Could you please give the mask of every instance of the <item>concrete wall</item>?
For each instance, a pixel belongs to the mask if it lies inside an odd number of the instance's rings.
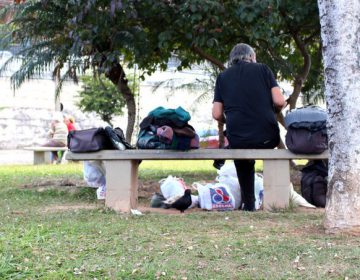
[[[55,91],[54,82],[50,80],[34,80],[26,83],[18,90],[14,92],[10,86],[10,82],[8,78],[0,78],[0,149],[16,149],[41,143],[46,139],[46,135],[55,109],[54,92]],[[82,129],[108,125],[102,122],[100,118],[94,114],[85,114],[78,110],[76,106],[76,96],[79,86],[70,83],[65,86],[60,98],[64,106],[64,113],[73,115],[76,121],[76,125],[78,129]]]

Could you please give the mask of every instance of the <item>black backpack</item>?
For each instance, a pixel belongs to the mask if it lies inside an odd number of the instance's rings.
[[[326,128],[326,123],[324,120],[323,122],[305,123],[295,123],[291,125],[287,128],[287,132],[285,138],[285,142],[288,149],[292,152],[296,154],[319,154],[325,151],[328,147],[328,140]]]
[[[114,128],[108,126],[106,127],[105,128],[105,132],[109,139],[114,149],[122,150],[129,149],[134,149],[134,148],[131,144],[126,141],[124,134],[121,128],[118,127]]]
[[[315,106],[307,106],[305,107],[299,108],[289,111],[285,117],[285,124],[287,131],[285,138],[285,142],[288,149],[292,152],[298,154],[320,154],[328,148],[328,142],[326,124],[327,115],[325,111],[319,107]]]
[[[328,165],[327,160],[315,160],[310,162],[302,169],[301,186],[301,193],[304,198],[310,203],[317,207],[325,207],[326,203],[327,183],[328,169]]]

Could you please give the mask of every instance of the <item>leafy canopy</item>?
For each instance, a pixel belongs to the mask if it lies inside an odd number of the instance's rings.
[[[274,71],[280,79],[291,81],[298,79],[304,84],[303,91],[309,91],[320,88],[322,81],[322,75],[320,31],[317,2],[304,0],[295,1],[285,0],[256,0],[252,1],[240,0],[227,0],[223,1],[207,0],[161,1],[151,0],[153,1],[141,1],[144,8],[139,10],[145,12],[141,16],[150,28],[157,28],[161,25],[159,36],[159,47],[173,51],[181,61],[180,68],[188,67],[193,63],[201,63],[206,60],[224,69],[230,51],[234,45],[240,42],[244,42],[254,46],[257,53],[258,61],[268,64]],[[154,13],[158,17],[153,17]]]
[[[81,70],[91,66],[106,74],[111,71],[114,61],[118,61],[120,57],[130,66],[137,64],[139,68],[150,74],[158,68],[166,69],[169,58],[173,55],[177,55],[181,62],[179,69],[189,67],[194,63],[201,63],[206,60],[214,63],[223,68],[231,49],[237,42],[245,42],[256,47],[258,60],[268,64],[280,78],[290,81],[303,72],[304,56],[311,57],[312,66],[303,90],[308,91],[319,88],[322,80],[318,9],[316,1],[264,0],[247,1],[243,0],[191,0],[173,1],[143,0],[139,1],[89,0],[56,1],[42,0],[16,6],[12,25],[14,29],[10,36],[26,48],[19,54],[24,59],[21,70],[15,74],[12,80],[16,87],[26,79],[50,67],[53,60],[68,67],[67,76],[75,77],[76,70]]]

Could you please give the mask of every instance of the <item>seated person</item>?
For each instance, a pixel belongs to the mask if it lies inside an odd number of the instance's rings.
[[[75,120],[74,117],[69,115],[70,116],[65,116],[64,114],[64,122],[66,125],[69,132],[73,130],[76,130],[75,124]]]
[[[49,139],[43,144],[40,146],[47,147],[66,147],[67,145],[67,140],[68,130],[66,125],[63,121],[63,117],[61,113],[55,113],[51,122],[50,129],[48,132]],[[60,163],[62,158],[58,159],[57,151],[53,151],[52,154],[52,162]]]

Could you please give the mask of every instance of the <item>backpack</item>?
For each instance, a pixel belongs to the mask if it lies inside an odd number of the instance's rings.
[[[286,133],[285,138],[285,142],[288,149],[292,152],[296,154],[320,154],[325,151],[328,147],[328,141],[326,129],[326,122],[302,123],[295,123],[289,126]]]
[[[305,107],[299,108],[290,111],[284,118],[287,131],[285,138],[285,142],[288,149],[292,152],[298,154],[319,154],[325,151],[328,147],[328,140],[326,126],[326,122],[327,116],[325,111],[319,107],[315,106],[309,106]]]
[[[327,161],[323,160],[315,160],[310,162],[300,171],[302,172],[301,183],[301,193],[304,198],[310,203],[318,207],[325,207],[326,203],[327,183],[328,170],[328,166]]]
[[[136,144],[137,148],[142,149],[169,149],[170,145],[163,142],[160,139],[156,132],[157,127],[150,125],[148,129],[144,129],[140,130]]]
[[[113,128],[109,126],[105,127],[105,132],[109,139],[114,149],[122,150],[129,149],[134,149],[131,144],[126,141],[124,134],[121,128],[118,127],[114,128]]]

